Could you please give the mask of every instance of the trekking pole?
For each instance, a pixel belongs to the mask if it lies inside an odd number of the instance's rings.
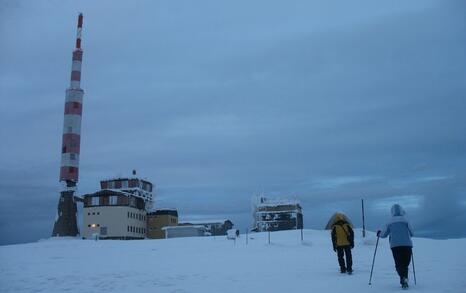
[[[412,252],[412,261],[413,271],[414,281],[415,285],[417,285],[416,276],[415,269],[414,260],[414,256]]]
[[[369,283],[370,286],[371,284],[371,282],[373,271],[375,259],[376,254],[379,240],[379,236],[377,236],[376,246],[375,249],[373,259],[371,271]]]

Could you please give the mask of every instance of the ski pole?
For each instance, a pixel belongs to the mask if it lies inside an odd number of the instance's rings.
[[[371,271],[369,283],[370,286],[371,284],[371,282],[373,271],[375,259],[376,254],[379,240],[379,235],[377,235],[376,247],[375,248],[373,259]]]
[[[413,271],[414,281],[415,285],[417,285],[416,276],[415,270],[414,257],[413,252],[412,254],[412,261]]]

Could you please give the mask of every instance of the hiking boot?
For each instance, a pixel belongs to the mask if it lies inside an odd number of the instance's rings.
[[[341,268],[340,271],[340,273],[346,273],[347,272],[346,268]]]
[[[348,274],[352,274],[353,273],[353,269],[352,268],[348,268],[347,271]]]
[[[408,282],[408,278],[404,278],[406,277],[402,278],[401,282],[401,286],[403,289],[407,289],[409,287]]]

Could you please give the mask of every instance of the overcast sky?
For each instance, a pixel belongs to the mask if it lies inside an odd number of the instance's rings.
[[[376,230],[386,221],[393,203],[401,203],[419,235],[434,237],[466,237],[466,51],[466,3],[462,1],[245,1],[24,1],[0,0],[0,244],[34,241],[51,235],[59,194],[58,182],[65,90],[68,86],[78,12],[84,12],[82,87],[85,91],[82,132],[79,190],[80,194],[97,191],[99,179],[130,174],[131,169],[156,184],[156,207],[178,207],[181,219],[230,218],[243,231],[251,224],[251,196],[259,191],[274,197],[290,197],[302,200],[305,228],[322,228],[334,211],[345,211],[357,226],[361,226],[360,199],[366,199],[368,229]]]

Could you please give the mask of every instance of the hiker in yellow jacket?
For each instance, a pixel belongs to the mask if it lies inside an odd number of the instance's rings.
[[[331,236],[332,234],[333,251],[337,252],[338,260],[340,267],[340,273],[346,273],[350,274],[353,272],[352,267],[352,258],[351,249],[354,248],[354,233],[351,227],[351,224],[346,221],[344,216],[340,213],[335,214],[335,221],[332,225],[332,229]],[[345,261],[344,256],[346,256],[346,266]]]

